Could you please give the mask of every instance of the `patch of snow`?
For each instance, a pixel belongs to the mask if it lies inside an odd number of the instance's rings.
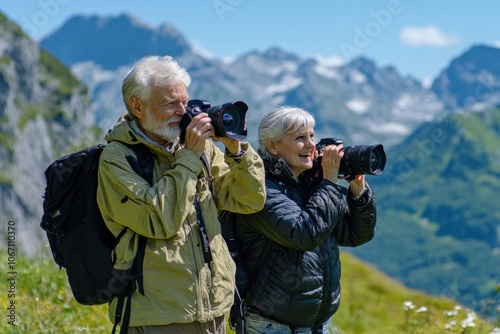
[[[336,79],[340,77],[337,71],[338,67],[344,64],[344,60],[338,56],[332,56],[327,58],[320,56],[313,56],[317,64],[314,70],[317,74],[330,79]]]
[[[366,76],[362,73],[356,70],[354,70],[349,73],[350,77],[354,83],[359,84],[366,82]]]
[[[292,73],[296,71],[298,67],[298,64],[293,62],[285,62],[278,66],[272,67],[270,70],[270,74],[274,76],[276,76],[282,73]]]
[[[355,98],[345,103],[346,107],[358,114],[365,114],[369,109],[371,104],[370,101],[363,99],[359,98]]]
[[[371,126],[371,130],[375,133],[390,133],[400,135],[407,135],[410,133],[410,129],[405,125],[400,123],[392,122],[388,123],[382,124],[375,124]]]
[[[295,88],[300,85],[303,81],[303,79],[291,76],[285,76],[280,83],[270,85],[265,89],[265,93],[269,95],[285,92]]]

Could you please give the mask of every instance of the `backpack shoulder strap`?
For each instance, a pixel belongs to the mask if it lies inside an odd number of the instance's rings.
[[[131,145],[125,144],[135,153],[135,157],[130,155],[126,156],[126,158],[133,170],[144,179],[145,179],[151,187],[153,182],[154,156],[146,145],[141,143],[139,144]]]

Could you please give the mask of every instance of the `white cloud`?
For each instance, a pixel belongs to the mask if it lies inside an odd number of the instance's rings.
[[[454,35],[448,35],[441,31],[438,27],[431,25],[418,27],[414,26],[409,26],[402,29],[400,33],[400,40],[405,44],[411,46],[426,46],[443,47],[451,45],[456,44],[459,40],[458,36]]]

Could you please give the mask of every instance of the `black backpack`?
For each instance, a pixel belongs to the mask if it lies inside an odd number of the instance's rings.
[[[44,212],[40,226],[46,233],[54,260],[61,268],[65,268],[71,290],[78,303],[85,305],[96,305],[110,302],[115,297],[119,297],[113,331],[121,320],[124,301],[128,299],[120,332],[126,332],[130,315],[130,296],[137,286],[140,292],[144,294],[142,283],[142,263],[146,241],[145,237],[140,236],[138,253],[131,270],[119,271],[114,269],[112,255],[114,249],[127,227],[116,237],[107,229],[97,204],[96,197],[98,181],[97,177],[99,158],[105,145],[99,144],[65,156],[54,161],[45,171],[46,185],[43,203]],[[126,157],[133,170],[146,180],[151,186],[154,160],[148,148],[144,144],[128,145],[137,157],[131,155]]]

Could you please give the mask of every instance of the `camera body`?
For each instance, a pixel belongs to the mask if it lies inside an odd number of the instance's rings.
[[[346,176],[360,175],[365,174],[378,176],[382,174],[386,163],[386,155],[382,145],[380,143],[375,145],[367,145],[347,146],[343,148],[344,154],[340,162],[339,175]],[[319,161],[321,158],[321,152],[327,145],[338,145],[343,144],[343,140],[336,138],[322,138],[316,146],[316,148],[320,154]]]
[[[180,138],[182,143],[184,141],[186,128],[194,117],[202,112],[207,113],[211,120],[215,132],[215,136],[220,137],[226,137],[237,140],[244,140],[247,135],[245,115],[248,108],[247,104],[242,101],[227,102],[221,105],[212,106],[208,100],[200,99],[193,99],[188,101],[186,109],[186,113],[182,118],[180,124],[181,134]]]

